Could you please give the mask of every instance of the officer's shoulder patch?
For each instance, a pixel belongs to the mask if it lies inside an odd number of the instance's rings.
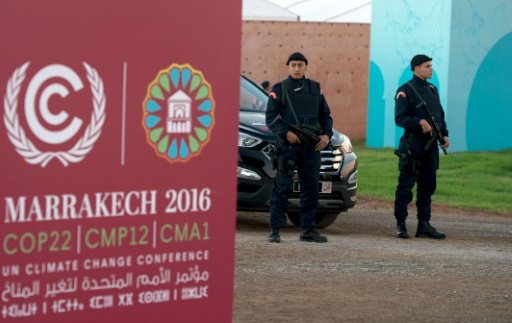
[[[399,91],[396,96],[395,99],[395,100],[400,98],[401,97],[407,97],[406,93],[403,91]]]

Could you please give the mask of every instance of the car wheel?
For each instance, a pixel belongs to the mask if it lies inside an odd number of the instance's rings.
[[[334,223],[335,220],[337,219],[338,213],[317,213],[316,218],[316,224],[317,228],[322,229],[327,227]],[[295,226],[300,227],[300,217],[298,212],[288,212],[287,215],[289,219]]]

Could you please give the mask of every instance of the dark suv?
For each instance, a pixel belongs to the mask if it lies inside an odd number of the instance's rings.
[[[266,125],[265,120],[265,113],[267,98],[267,93],[260,87],[246,77],[241,76],[240,96],[239,133],[238,143],[239,151],[237,176],[238,180],[238,211],[268,211],[271,192],[276,171],[272,166],[270,153],[274,148],[276,138]],[[347,210],[356,204],[357,174],[357,158],[348,137],[334,130],[329,146],[321,152],[320,180],[319,187],[320,191],[319,206],[316,219],[318,228],[324,228],[332,224],[336,219],[339,213]],[[294,225],[300,226],[299,211],[300,199],[297,178],[295,178],[289,199],[288,217]]]

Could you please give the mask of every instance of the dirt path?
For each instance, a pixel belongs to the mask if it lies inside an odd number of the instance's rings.
[[[437,208],[432,223],[447,234],[447,240],[437,240],[414,238],[406,240],[396,238],[390,204],[363,201],[354,209],[340,216],[332,226],[322,231],[330,239],[328,244],[303,243],[298,240],[298,229],[290,225],[282,231],[282,244],[272,244],[265,242],[268,234],[267,213],[238,213],[236,247],[234,322],[394,322],[405,321],[428,322],[512,322],[512,215],[496,215]],[[414,233],[417,221],[410,219],[408,225],[410,232]]]

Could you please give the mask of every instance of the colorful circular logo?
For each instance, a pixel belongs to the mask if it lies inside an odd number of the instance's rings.
[[[149,84],[147,94],[143,104],[143,126],[146,131],[147,141],[154,149],[158,156],[170,162],[186,162],[191,158],[199,155],[203,147],[208,143],[214,123],[214,115],[215,103],[210,85],[205,79],[202,73],[188,64],[181,65],[173,64],[166,69],[160,71],[155,79]]]

